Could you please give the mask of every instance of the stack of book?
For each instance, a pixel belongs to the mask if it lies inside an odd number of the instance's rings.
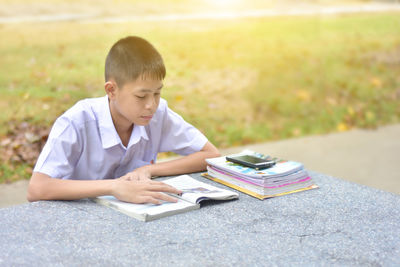
[[[275,159],[277,163],[272,167],[261,170],[259,170],[228,161],[225,156],[222,157],[206,159],[208,164],[206,173],[201,174],[206,178],[230,187],[259,199],[264,199],[293,193],[311,189],[318,188],[301,163],[293,161],[288,161]],[[248,155],[256,156],[262,158],[269,158],[261,154],[247,150],[231,156]]]

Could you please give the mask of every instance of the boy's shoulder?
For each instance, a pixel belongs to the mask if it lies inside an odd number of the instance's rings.
[[[91,121],[97,121],[107,119],[111,116],[109,109],[108,99],[107,95],[102,97],[82,99],[77,102],[63,114],[59,118],[69,121],[75,124],[75,125],[84,124]],[[158,116],[159,115],[163,116],[168,109],[168,104],[165,99],[161,98],[159,105],[156,112]]]
[[[90,121],[95,121],[99,119],[99,117],[103,116],[107,113],[108,109],[108,102],[107,95],[103,97],[93,98],[89,98],[80,100],[63,114],[58,118],[69,121],[77,125],[86,123]]]
[[[77,102],[63,114],[57,119],[58,124],[70,125],[74,125],[74,127],[85,127],[86,123],[94,122],[97,124],[102,124],[112,122],[108,101],[108,96],[103,97],[82,99]],[[156,119],[153,121],[156,122],[162,120],[168,111],[168,104],[166,100],[161,98],[158,108],[155,115]]]

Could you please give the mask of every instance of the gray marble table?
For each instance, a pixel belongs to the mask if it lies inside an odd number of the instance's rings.
[[[186,266],[264,266],[268,265],[291,266],[307,265],[316,266],[326,265],[347,266],[400,266],[400,196],[355,184],[317,173],[311,171],[312,177],[321,188],[262,201],[243,194],[237,200],[219,203],[209,202],[202,205],[201,209],[145,223],[134,219],[111,209],[94,203],[88,200],[72,201],[44,201],[0,209],[0,266],[79,266],[88,265],[111,266],[167,266],[171,265]],[[195,178],[208,183],[215,183],[199,176],[199,174],[191,174]]]

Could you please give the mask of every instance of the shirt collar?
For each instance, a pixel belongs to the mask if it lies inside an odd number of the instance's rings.
[[[147,140],[149,140],[146,130],[144,126],[134,125],[131,135],[130,140],[128,146],[128,148],[139,142],[141,138],[143,138]]]
[[[98,117],[99,125],[99,129],[103,148],[106,149],[119,144],[122,146],[122,143],[113,123],[109,106],[108,96],[107,95],[102,98],[99,109],[99,119]],[[135,125],[132,132],[128,146],[129,147],[139,142],[141,138],[149,140],[146,130],[144,126]]]

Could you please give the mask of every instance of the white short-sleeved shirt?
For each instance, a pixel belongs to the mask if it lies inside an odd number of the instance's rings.
[[[149,124],[145,126],[135,125],[127,147],[123,145],[113,123],[109,107],[108,97],[87,99],[80,101],[58,118],[52,128],[48,140],[41,153],[33,171],[43,173],[55,178],[83,180],[94,180],[120,177],[137,168],[156,161],[157,153],[170,151],[182,155],[187,155],[201,150],[207,142],[207,138],[193,126],[183,120],[183,118],[168,108],[167,102],[162,98],[157,110]]]

